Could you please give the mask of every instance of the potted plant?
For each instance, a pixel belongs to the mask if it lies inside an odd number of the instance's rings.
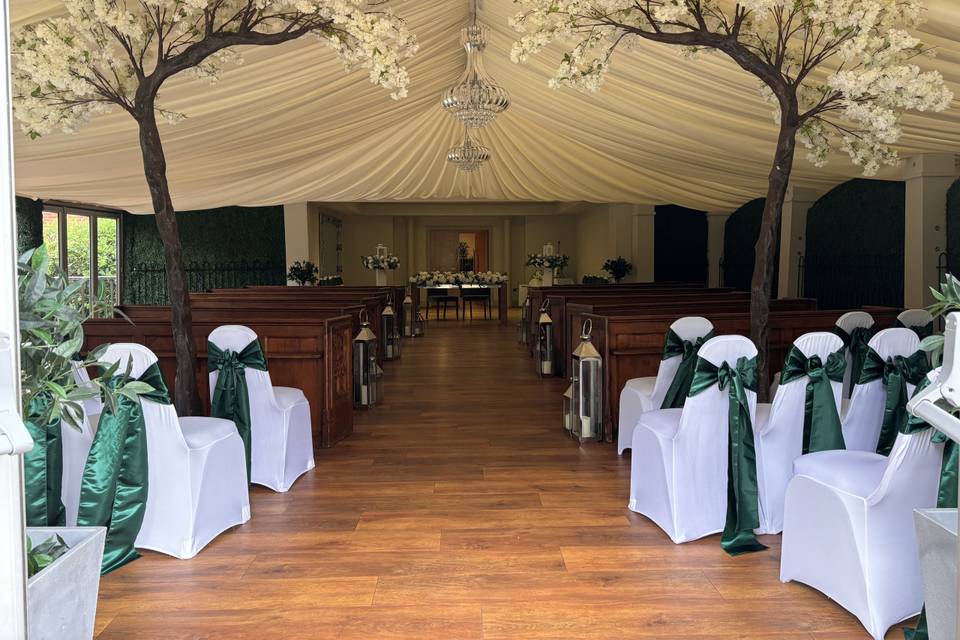
[[[103,527],[65,527],[65,510],[61,500],[62,472],[62,428],[79,429],[84,419],[83,402],[99,397],[109,406],[116,406],[119,394],[135,398],[140,392],[153,390],[138,382],[114,384],[118,366],[99,361],[107,345],[92,350],[84,357],[79,356],[84,342],[83,322],[107,310],[94,303],[92,308],[86,294],[87,280],[70,281],[61,269],[51,262],[44,246],[24,253],[18,260],[18,282],[21,378],[21,408],[28,431],[34,440],[34,448],[24,456],[27,511],[28,565],[35,575],[27,582],[28,629],[30,638],[67,638],[92,637],[100,572],[106,531]],[[79,385],[74,374],[79,367],[96,371],[87,384]]]
[[[608,273],[615,283],[620,283],[622,279],[631,273],[633,268],[632,264],[621,255],[614,259],[608,259],[603,265],[602,270]]]
[[[366,269],[375,271],[376,277],[376,286],[387,286],[386,270],[396,270],[400,265],[400,261],[398,257],[383,250],[380,245],[376,254],[361,257],[361,263]]]
[[[569,263],[569,256],[564,254],[541,253],[528,255],[526,265],[543,270],[542,283],[543,286],[552,286],[555,278]]]
[[[470,248],[468,243],[462,241],[458,243],[457,252],[457,260],[459,268],[461,272],[468,272],[473,270],[474,266],[474,260],[470,256]]]
[[[308,260],[306,261],[297,261],[288,269],[287,280],[295,283],[299,286],[316,285],[318,281],[318,269],[315,264]]]
[[[582,284],[609,284],[610,280],[608,276],[597,274],[585,274],[582,279]]]

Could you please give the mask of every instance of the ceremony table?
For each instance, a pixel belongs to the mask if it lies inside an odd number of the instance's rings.
[[[504,325],[508,324],[508,308],[509,292],[505,290],[509,283],[503,283],[491,285],[482,285],[470,284],[458,285],[448,284],[431,286],[411,284],[410,289],[414,309],[414,314],[418,313],[420,309],[421,290],[433,289],[456,290],[460,290],[461,294],[464,290],[489,289],[496,292],[498,315],[499,322]]]

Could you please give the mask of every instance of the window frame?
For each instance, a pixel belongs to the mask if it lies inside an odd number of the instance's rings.
[[[42,201],[42,213],[56,213],[58,218],[58,252],[57,261],[61,268],[66,272],[68,261],[67,215],[78,215],[88,218],[88,233],[90,284],[88,288],[91,306],[96,300],[96,293],[99,289],[98,248],[97,235],[99,218],[115,219],[117,228],[117,294],[116,305],[122,304],[122,287],[124,271],[122,212],[101,207],[57,201]]]

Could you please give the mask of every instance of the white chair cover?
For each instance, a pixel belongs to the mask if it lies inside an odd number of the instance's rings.
[[[882,380],[878,379],[868,383],[855,386],[847,413],[843,420],[843,434],[847,449],[875,452],[878,444],[885,406],[886,390]],[[918,350],[919,339],[912,330],[904,328],[892,328],[878,332],[868,343],[884,360],[895,355],[910,356]],[[914,385],[907,384],[908,394],[913,395]]]
[[[154,550],[182,559],[192,558],[207,544],[226,529],[246,522],[250,517],[244,445],[232,421],[203,417],[178,417],[174,406],[141,400],[146,427],[148,456],[148,495],[144,518],[135,547]],[[103,357],[104,362],[119,362],[122,369],[128,361],[132,362],[132,375],[137,378],[158,359],[148,348],[137,344],[114,344],[109,347]]]
[[[852,333],[853,329],[860,327],[871,328],[874,324],[874,319],[870,314],[862,311],[851,311],[840,316],[835,323],[835,326],[845,331],[848,335]],[[843,388],[843,397],[848,398],[850,397],[852,387],[857,382],[851,380],[852,361],[852,357],[848,349],[847,358],[847,366],[844,377]]]
[[[61,427],[63,455],[62,464],[62,483],[61,498],[65,507],[65,522],[68,527],[76,526],[79,507],[80,490],[85,463],[90,449],[102,409],[100,398],[83,401],[83,420],[79,430],[63,423]],[[77,365],[72,372],[78,387],[92,387],[87,371]]]
[[[924,326],[934,321],[934,319],[931,313],[925,309],[909,309],[900,313],[896,318],[904,327],[909,328],[915,326]]]
[[[779,533],[783,527],[783,504],[788,483],[793,475],[793,461],[802,454],[807,378],[803,377],[778,387],[772,404],[757,404],[757,421],[754,426],[761,523],[758,533]],[[826,332],[812,332],[799,337],[793,344],[808,358],[816,355],[826,364],[829,355],[843,348],[843,341],[834,334]],[[832,386],[839,416],[842,389],[842,382],[832,382]]]
[[[862,451],[826,451],[803,456],[795,462],[795,476],[787,488],[782,544],[780,578],[784,582],[794,580],[816,588],[856,616],[873,638],[881,640],[892,625],[919,613],[923,603],[921,581],[912,510],[936,506],[943,446],[931,441],[932,431],[927,429],[909,435],[899,434],[889,457]]]
[[[620,397],[618,424],[618,453],[622,454],[624,450],[631,448],[634,431],[642,413],[660,408],[681,362],[681,358],[677,356],[665,360],[661,360],[656,377],[647,377],[628,380],[621,392]],[[713,330],[713,324],[704,317],[684,317],[675,321],[670,327],[681,339],[693,342],[697,339],[706,335]]]
[[[665,409],[649,411],[642,415],[635,431],[632,445],[630,509],[651,519],[676,543],[691,541],[724,530],[727,503],[728,393],[715,386],[687,399],[683,409]],[[748,338],[725,334],[711,339],[700,348],[699,356],[717,366],[725,362],[734,365],[739,357],[754,358],[758,351]],[[751,421],[756,422],[756,393],[747,390]]]
[[[300,389],[273,386],[269,372],[247,367],[244,371],[248,387],[251,421],[251,482],[263,485],[279,492],[287,492],[298,477],[315,466],[313,451],[310,405]],[[255,332],[245,326],[227,325],[216,328],[207,339],[222,350],[241,351],[258,337]],[[209,372],[211,395],[217,383],[218,371]]]

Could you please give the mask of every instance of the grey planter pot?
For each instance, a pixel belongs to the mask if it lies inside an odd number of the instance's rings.
[[[920,563],[930,640],[953,640],[955,636],[957,609],[957,544],[958,514],[957,509],[919,509],[914,511],[914,516],[920,556]]]
[[[66,553],[44,569],[29,579],[27,586],[28,640],[89,640],[93,637],[97,605],[101,564],[104,547],[106,529],[102,527],[39,527],[27,529],[27,535],[35,546],[56,534],[61,536],[70,548]]]

